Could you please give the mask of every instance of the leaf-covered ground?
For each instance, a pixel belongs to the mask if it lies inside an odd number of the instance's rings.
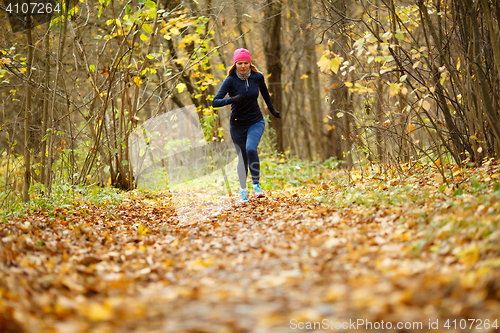
[[[500,166],[491,162],[480,168],[446,168],[447,186],[439,172],[431,168],[402,170],[404,177],[390,170],[379,172],[367,169],[351,172],[350,177],[340,170],[326,175],[321,183],[307,187],[268,191],[266,198],[239,205],[232,196],[218,197],[202,191],[167,192],[141,192],[126,195],[120,206],[84,204],[51,212],[41,211],[0,224],[0,332],[288,332],[309,328],[336,329],[368,331],[367,322],[384,329],[399,323],[414,326],[406,331],[429,330],[429,322],[437,323],[438,331],[464,331],[476,330],[487,333],[500,325],[500,186],[494,181],[500,178]]]

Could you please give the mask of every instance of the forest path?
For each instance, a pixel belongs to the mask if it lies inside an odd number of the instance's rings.
[[[488,318],[490,329],[500,314],[500,276],[498,216],[474,198],[462,196],[469,205],[455,205],[444,197],[427,198],[427,207],[418,202],[388,205],[336,207],[312,201],[318,189],[333,193],[339,189],[324,185],[315,189],[292,189],[269,192],[267,197],[239,205],[230,197],[218,197],[200,192],[150,193],[127,195],[122,204],[114,209],[84,205],[73,209],[57,208],[54,218],[38,212],[21,221],[12,221],[0,225],[0,332],[184,332],[290,332],[300,328],[321,328],[313,322],[322,322],[322,328],[364,331],[372,325],[387,329],[389,322],[394,330],[399,323],[414,326],[410,331],[425,330],[438,319],[439,331],[453,331],[453,321],[448,322],[451,329],[444,327],[448,318],[456,319],[457,330],[461,319],[482,319],[472,326],[486,328],[483,321]],[[422,188],[434,186],[431,179],[422,179]],[[488,203],[495,208],[499,201],[493,195]]]

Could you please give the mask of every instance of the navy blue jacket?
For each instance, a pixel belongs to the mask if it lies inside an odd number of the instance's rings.
[[[218,92],[214,97],[212,104],[213,107],[221,107],[230,104],[230,98],[225,98],[225,97],[228,92],[230,97],[233,97],[241,94],[244,98],[243,102],[231,105],[231,109],[230,124],[234,126],[248,126],[258,122],[263,119],[261,111],[257,101],[260,91],[269,109],[273,108],[270,96],[262,74],[257,72],[252,72],[248,80],[242,80],[237,77],[236,73],[227,76]]]

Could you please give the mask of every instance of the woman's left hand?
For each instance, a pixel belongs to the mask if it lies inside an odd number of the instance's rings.
[[[269,110],[272,115],[277,118],[281,118],[280,114],[281,113],[273,108],[270,108]]]

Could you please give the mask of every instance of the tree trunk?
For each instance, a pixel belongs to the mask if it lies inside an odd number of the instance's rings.
[[[483,101],[483,106],[485,110],[494,135],[497,141],[500,141],[500,128],[499,119],[497,111],[493,108],[493,104],[491,99],[488,82],[481,65],[480,38],[479,29],[477,23],[477,17],[470,0],[467,0],[469,11],[471,15],[471,20],[473,36],[473,49],[474,69],[481,89]],[[497,147],[496,154],[500,153]]]
[[[48,154],[46,170],[45,186],[49,195],[51,193],[53,176],[52,175],[53,152],[54,140],[54,129],[55,109],[55,105],[56,93],[58,88],[59,74],[62,69],[62,61],[65,42],[67,31],[67,26],[68,22],[67,17],[68,11],[68,7],[66,6],[63,22],[63,28],[59,35],[57,55],[56,64],[56,70],[55,81],[53,91],[52,102],[49,121],[51,126],[50,129],[50,134],[48,137]]]
[[[27,18],[27,28],[26,32],[27,40],[28,51],[27,64],[27,76],[28,78],[26,82],[26,101],[24,113],[25,118],[24,123],[24,169],[23,192],[23,202],[27,202],[31,199],[29,198],[30,176],[30,154],[31,154],[30,150],[31,146],[30,129],[31,105],[32,101],[32,94],[30,82],[31,81],[33,58],[33,45],[32,36],[31,17],[28,13]]]
[[[351,127],[351,114],[344,114],[343,120],[344,122],[344,138],[343,143],[344,141],[343,149],[345,156],[346,165],[350,170],[353,165],[353,160],[351,148],[352,148]],[[349,93],[346,89],[346,99],[347,101],[346,106],[348,106],[348,112],[354,112],[352,105],[352,97],[349,96]]]
[[[235,11],[236,17],[236,27],[237,31],[241,37],[239,43],[240,47],[242,47],[246,49],[248,49],[248,48],[244,34],[242,23],[243,19],[241,13],[241,8],[244,8],[241,3],[240,0],[234,0]]]
[[[307,77],[306,81],[307,87],[307,94],[309,97],[309,103],[311,114],[311,120],[313,133],[314,151],[313,157],[322,160],[324,159],[324,154],[322,140],[323,135],[322,130],[323,113],[321,108],[322,100],[319,91],[319,78],[314,37],[312,29],[312,4],[310,0],[308,0],[306,9],[307,15],[306,22],[309,24],[305,27],[306,67],[307,65],[306,71]]]
[[[47,135],[47,131],[48,111],[50,94],[49,93],[50,66],[50,46],[49,31],[47,31],[44,38],[45,50],[46,51],[45,58],[45,87],[43,107],[42,126],[42,139],[45,138],[41,143],[41,168],[40,172],[41,176],[40,182],[45,185],[47,155],[46,155],[47,141],[45,137]]]
[[[281,2],[270,0],[266,0],[265,10],[266,28],[266,32],[264,48],[267,68],[267,71],[270,76],[268,80],[269,84],[269,90],[272,99],[273,105],[275,109],[282,112],[282,89],[281,76],[282,72],[281,59]],[[271,127],[275,130],[277,138],[277,150],[283,154],[284,150],[281,120],[271,116]]]

